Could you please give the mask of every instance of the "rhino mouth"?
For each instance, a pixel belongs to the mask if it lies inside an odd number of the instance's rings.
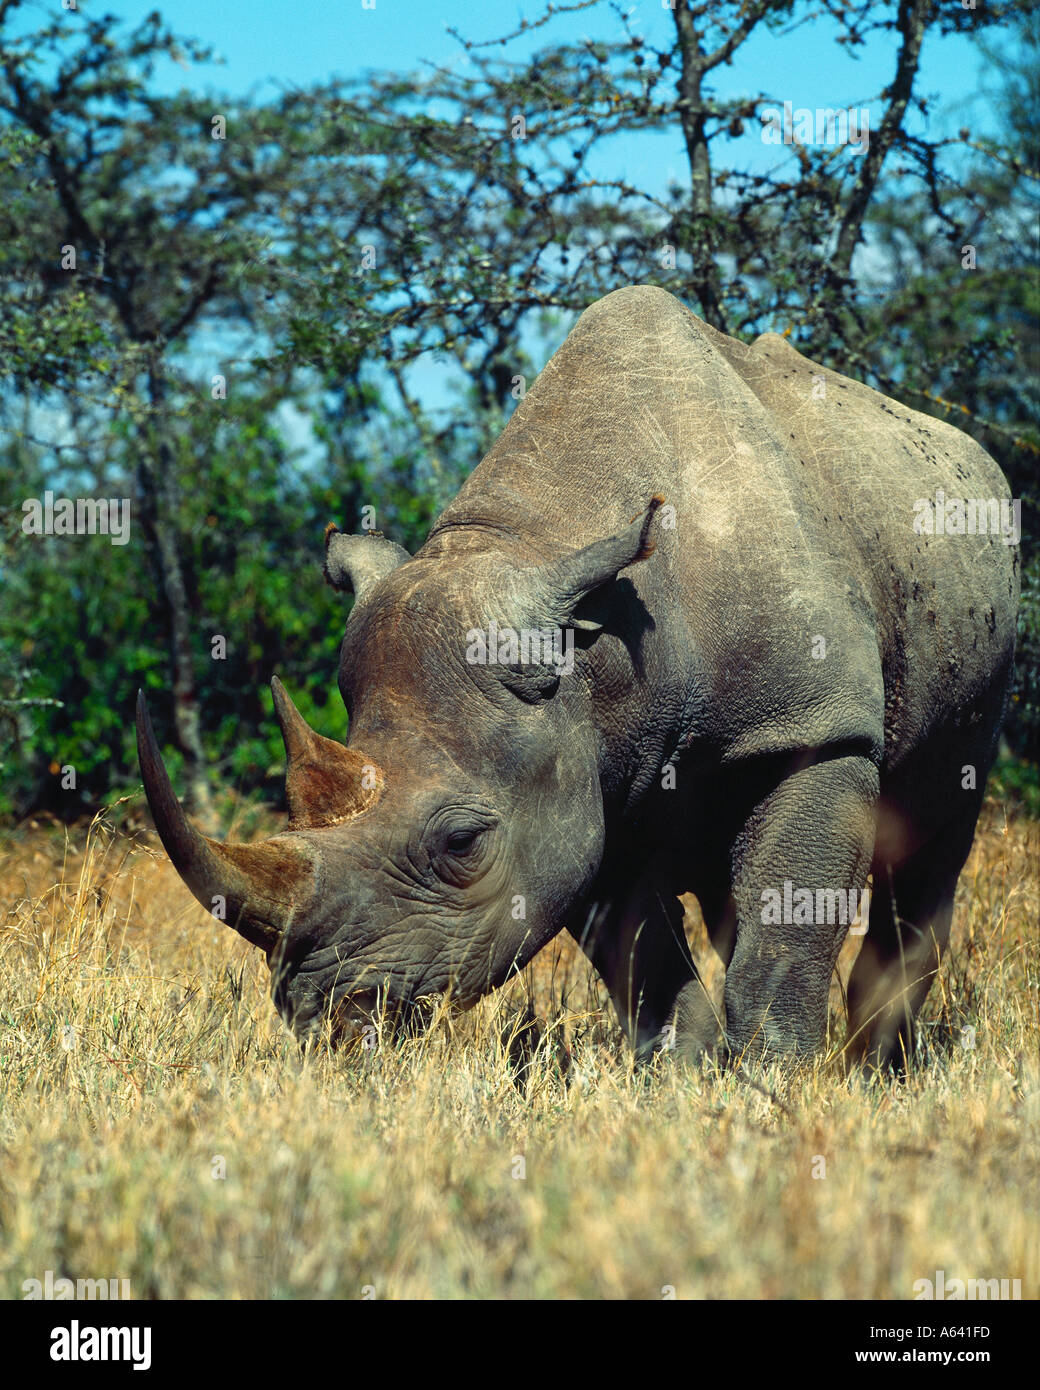
[[[334,1049],[375,1050],[381,1040],[393,1041],[420,1036],[427,1031],[444,1000],[443,992],[435,991],[395,998],[382,989],[361,990],[344,986],[327,995],[310,988],[276,997],[280,1010],[292,1030],[302,1042],[325,1042]]]

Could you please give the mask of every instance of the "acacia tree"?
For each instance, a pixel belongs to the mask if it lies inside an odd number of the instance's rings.
[[[578,308],[621,283],[649,277],[680,294],[711,324],[738,335],[783,319],[819,352],[854,351],[860,309],[852,261],[894,156],[925,191],[954,179],[949,145],[909,134],[908,115],[928,105],[915,89],[925,40],[956,31],[979,32],[1018,11],[1015,5],[972,11],[915,0],[865,6],[834,0],[815,6],[782,0],[701,3],[673,0],[673,41],[658,49],[630,30],[625,38],[548,46],[516,64],[496,56],[516,40],[573,11],[599,12],[627,29],[631,18],[612,0],[553,5],[509,34],[481,40],[459,36],[475,71],[435,68],[429,76],[375,75],[327,93],[345,146],[382,165],[383,176],[361,222],[378,254],[377,270],[367,280],[367,309],[382,309],[383,351],[417,351],[482,341],[485,351],[475,368],[492,375],[497,360],[514,352],[520,318],[534,308]],[[823,14],[830,18],[838,44],[850,49],[891,39],[892,80],[880,98],[882,118],[860,159],[844,146],[788,145],[770,173],[748,172],[746,135],[788,92],[724,98],[717,90],[722,72],[739,61],[741,47],[760,29],[780,47]],[[620,133],[667,131],[679,132],[687,155],[687,178],[664,194],[588,173],[591,157]],[[312,243],[345,215],[320,196],[305,226]],[[372,325],[354,294],[339,322],[370,344]]]
[[[31,32],[15,32],[23,0],[0,0],[0,382],[0,415],[9,435],[0,451],[0,483],[11,484],[12,519],[0,538],[0,581],[7,597],[0,636],[32,649],[41,679],[19,658],[0,663],[0,741],[34,746],[36,763],[61,727],[83,767],[117,776],[134,766],[125,738],[127,664],[162,689],[159,726],[168,725],[181,755],[186,796],[204,821],[212,819],[199,705],[221,718],[230,675],[264,685],[259,672],[307,631],[331,667],[334,605],[319,595],[305,616],[289,613],[296,536],[272,554],[274,500],[307,524],[315,552],[329,515],[356,527],[361,506],[377,500],[414,543],[431,518],[414,466],[389,436],[381,441],[386,477],[374,477],[353,444],[356,431],[382,417],[380,393],[361,377],[364,343],[326,363],[308,347],[352,298],[351,283],[340,283],[328,313],[300,293],[301,267],[321,286],[341,254],[337,240],[302,247],[293,212],[321,195],[354,212],[351,240],[383,182],[369,162],[334,158],[343,146],[324,91],[287,94],[268,104],[153,93],[152,78],[162,56],[187,64],[208,58],[205,47],[174,35],[156,14],[125,33],[116,18],[63,10]],[[97,557],[94,567],[72,547],[48,547],[51,570],[19,533],[18,498],[67,481],[77,490],[132,491],[135,545]],[[325,476],[295,468],[271,421],[280,403],[311,414],[316,444],[325,451]],[[246,649],[224,665],[208,660],[220,603]],[[241,727],[235,750],[257,750],[262,699],[241,697],[230,705]],[[36,804],[48,778],[26,770],[11,806]],[[165,632],[161,676],[147,651],[156,609]],[[126,572],[139,554],[150,571],[147,584]],[[271,343],[297,345],[283,356],[267,352]],[[122,696],[118,713],[99,706]],[[296,650],[297,670],[313,661]],[[356,302],[368,303],[359,278]]]
[[[270,291],[269,227],[293,180],[294,143],[277,108],[214,111],[188,96],[157,100],[148,89],[158,58],[204,61],[208,50],[174,35],[154,13],[124,37],[111,14],[95,19],[65,11],[33,32],[14,37],[10,27],[22,0],[1,0],[0,96],[6,197],[0,205],[0,282],[3,286],[0,361],[9,383],[22,392],[58,391],[69,412],[93,410],[131,433],[136,461],[136,518],[141,522],[158,592],[163,596],[171,668],[173,727],[184,758],[188,798],[206,820],[212,813],[200,733],[192,589],[174,456],[175,416],[210,399],[209,379],[222,376],[221,363],[192,383],[184,359],[199,326],[217,319],[226,329],[263,326],[264,291]]]

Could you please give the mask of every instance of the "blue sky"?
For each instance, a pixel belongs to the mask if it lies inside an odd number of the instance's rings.
[[[512,0],[375,0],[375,10],[362,9],[361,0],[287,6],[283,0],[180,0],[165,8],[148,0],[111,0],[106,8],[134,23],[157,7],[179,33],[199,38],[214,47],[224,62],[187,73],[171,63],[163,76],[163,86],[213,87],[243,93],[262,83],[270,91],[282,83],[301,84],[382,69],[404,72],[428,64],[463,64],[465,54],[447,30],[454,26],[472,40],[491,39],[516,28],[520,17],[536,18],[545,6]],[[780,90],[800,104],[842,104],[874,94],[892,75],[895,38],[880,36],[847,57],[833,46],[830,25],[817,21],[787,38],[775,39],[762,30],[740,52],[739,62],[728,69],[724,91]],[[924,51],[922,90],[932,90],[953,104],[975,91],[981,56],[974,38],[954,36],[930,41]],[[544,27],[504,48],[483,51],[507,56],[524,55],[555,39],[623,37],[623,28],[605,2],[589,10],[559,16]],[[674,35],[673,19],[660,0],[640,0],[627,6],[636,31],[660,47]]]
[[[199,93],[272,94],[282,85],[303,85],[380,69],[402,74],[434,63],[465,70],[468,56],[448,31],[453,26],[471,40],[492,39],[515,30],[522,16],[532,21],[545,11],[542,0],[370,0],[376,8],[364,9],[361,0],[334,0],[288,5],[282,0],[178,0],[161,11],[180,34],[197,37],[213,47],[224,62],[186,70],[169,62],[159,74],[159,85],[169,91],[181,85]],[[832,42],[837,29],[823,18],[779,39],[762,29],[740,50],[737,62],[717,73],[717,90],[722,97],[765,92],[810,108],[864,105],[892,80],[896,47],[895,35],[877,35],[853,54]],[[951,134],[966,123],[979,132],[986,126],[986,106],[975,99],[986,62],[974,38],[954,36],[926,42],[918,91],[934,96],[928,127],[930,134]],[[623,136],[608,151],[612,177],[638,176],[646,185],[663,188],[672,169],[682,175],[684,156],[677,130],[665,136]],[[482,52],[516,60],[553,41],[624,37],[620,20],[605,2],[591,9],[557,16],[548,25],[503,47]],[[674,20],[659,0],[638,0],[627,7],[635,31],[660,48],[673,41]],[[135,23],[156,7],[152,0],[110,0],[109,9]],[[749,164],[776,162],[756,138],[745,143]],[[872,125],[881,115],[876,100],[871,107]]]
[[[163,11],[179,33],[200,38],[215,49],[224,62],[185,70],[170,62],[158,73],[159,85],[169,90],[183,85],[200,93],[273,95],[279,87],[361,75],[367,70],[389,70],[401,75],[435,63],[466,70],[468,55],[447,30],[452,26],[472,40],[493,39],[516,29],[521,16],[533,21],[545,11],[541,0],[374,0],[374,8],[364,8],[361,0],[333,0],[287,5],[281,0],[179,0]],[[739,50],[738,62],[717,72],[717,90],[723,97],[764,92],[798,106],[846,107],[867,104],[892,80],[896,49],[895,35],[878,35],[852,54],[834,43],[835,27],[819,19],[783,38],[761,31]],[[979,132],[985,127],[986,105],[975,100],[985,60],[975,39],[957,36],[926,43],[918,91],[936,98],[930,103],[929,134],[951,134],[966,123]],[[616,138],[590,161],[590,171],[602,177],[629,178],[654,192],[664,188],[674,175],[684,182],[685,157],[677,129],[661,135],[638,134]],[[481,51],[516,60],[559,40],[623,38],[620,17],[605,3],[591,9],[557,16],[549,24],[503,47]],[[660,48],[672,42],[675,21],[659,0],[642,0],[629,6],[633,30]],[[757,131],[743,139],[739,158],[762,169],[792,155],[763,145]],[[140,20],[152,9],[151,0],[111,0],[111,8],[129,21]],[[430,387],[438,372],[432,365],[418,373]],[[876,99],[871,105],[871,124],[875,129],[882,110]],[[920,116],[911,122],[924,134]]]
[[[168,60],[159,67],[153,84],[162,92],[186,88],[207,102],[216,95],[265,97],[287,86],[303,86],[377,70],[406,74],[436,64],[466,71],[470,58],[448,31],[452,25],[473,41],[496,38],[515,30],[522,16],[532,21],[544,13],[544,0],[376,0],[366,9],[360,0],[309,0],[293,5],[281,0],[185,0],[163,6],[158,6],[178,35],[197,38],[214,49],[223,62],[184,67]],[[738,51],[737,61],[715,73],[714,90],[722,97],[767,93],[777,101],[790,100],[795,107],[870,107],[871,129],[876,129],[882,109],[876,98],[894,74],[896,36],[879,34],[853,53],[834,44],[835,27],[824,17],[779,38],[762,29]],[[951,135],[966,124],[978,135],[988,128],[988,105],[977,96],[987,61],[972,36],[927,41],[917,91],[931,98],[927,127],[919,115],[911,116],[910,129],[922,134]],[[688,182],[685,155],[677,127],[661,134],[640,133],[615,137],[590,158],[587,167],[594,176],[630,180],[652,192],[662,191],[673,178]],[[560,15],[533,33],[484,52],[513,62],[557,41],[624,38],[620,17],[605,2],[584,11]],[[657,48],[672,45],[675,20],[660,0],[640,0],[627,6],[632,29]],[[761,171],[793,157],[789,150],[764,145],[756,129],[725,149],[725,160]],[[410,387],[435,411],[445,408],[450,398],[445,367],[425,360],[409,370]],[[158,0],[108,0],[104,7],[133,25],[155,8]],[[53,10],[48,0],[41,0],[22,14],[22,23],[34,25]],[[555,346],[524,342],[538,363]],[[99,12],[99,0],[78,0],[83,13]]]

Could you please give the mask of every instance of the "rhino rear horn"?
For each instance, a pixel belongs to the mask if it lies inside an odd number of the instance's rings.
[[[313,853],[302,841],[283,836],[255,845],[220,843],[202,835],[188,819],[174,793],[156,741],[143,692],[139,691],[136,715],[138,752],[145,789],[157,832],[175,868],[200,903],[213,913],[219,905],[223,910],[223,920],[253,944],[268,952],[276,947],[293,915],[312,901],[318,877]]]
[[[325,550],[324,575],[327,582],[338,591],[353,592],[359,604],[391,572],[411,558],[404,548],[380,535],[373,534],[351,535],[340,532],[334,523],[330,523],[325,532]]]
[[[320,735],[310,727],[276,675],[271,682],[274,705],[285,745],[287,758],[286,789],[290,830],[322,828],[342,823],[361,813],[378,798],[384,782],[382,771],[356,751]]]

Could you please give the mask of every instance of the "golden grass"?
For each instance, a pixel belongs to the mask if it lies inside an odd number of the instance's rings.
[[[263,958],[195,906],[151,836],[126,837],[97,822],[88,833],[37,828],[0,842],[0,1297],[20,1298],[27,1278],[128,1278],[133,1297],[587,1297],[910,1298],[917,1278],[1021,1278],[1023,1298],[1040,1292],[1038,1145],[1040,1139],[1038,826],[988,806],[958,896],[954,943],[924,1012],[925,1060],[907,1083],[847,1081],[828,1058],[809,1071],[772,1068],[760,1078],[775,1100],[733,1075],[660,1061],[645,1073],[633,1069],[600,986],[568,943],[544,951],[522,978],[462,1018],[442,1017],[428,1035],[351,1055],[301,1054],[270,1005]],[[841,988],[858,945],[847,944],[832,994],[835,1051],[845,1030]],[[709,984],[718,991],[722,973],[693,917],[690,937]],[[522,1025],[530,1007],[545,1029],[533,1051]]]

